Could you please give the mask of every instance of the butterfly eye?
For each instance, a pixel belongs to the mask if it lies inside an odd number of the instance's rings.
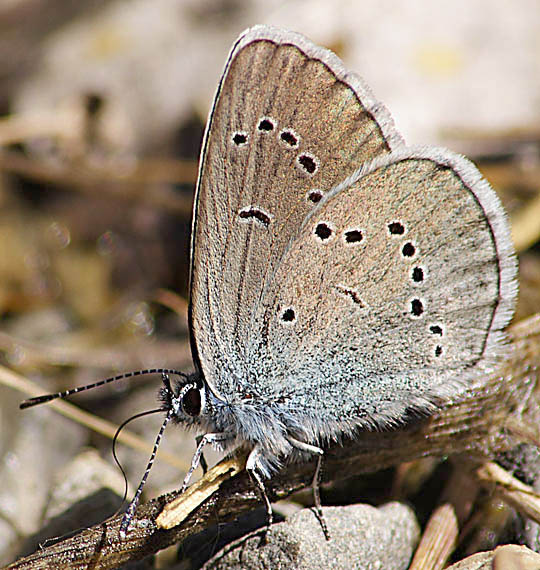
[[[187,415],[192,416],[198,416],[201,411],[201,395],[199,390],[195,388],[191,388],[182,396],[182,404],[183,410]]]

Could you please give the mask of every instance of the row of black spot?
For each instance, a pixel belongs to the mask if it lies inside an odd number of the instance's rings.
[[[330,225],[326,222],[320,222],[315,226],[314,233],[322,242],[328,241],[332,236],[334,231]],[[351,229],[345,231],[343,235],[346,243],[358,243],[362,241],[363,237],[362,231],[359,229]],[[406,242],[402,248],[402,254],[404,257],[411,258],[416,254],[416,248],[412,242]],[[423,280],[423,270],[419,267],[415,267],[413,271],[413,280],[419,282]],[[395,231],[395,223],[393,223],[388,226],[391,234],[400,234],[404,232]]]
[[[420,317],[424,312],[424,307],[420,298],[413,298],[411,301],[411,314],[415,317]],[[388,225],[389,234],[399,236],[405,234],[405,228],[401,222],[393,222]],[[416,252],[415,246],[410,242],[406,242],[403,246],[401,251],[404,258],[412,258]],[[415,283],[420,283],[424,281],[424,272],[422,268],[418,266],[412,268],[411,277]],[[429,329],[432,334],[442,337],[443,335],[443,328],[439,325],[430,325]],[[436,345],[434,353],[436,357],[442,356],[443,348],[441,345]]]
[[[323,243],[329,240],[335,232],[327,222],[318,222],[314,230],[315,236]],[[346,230],[343,235],[344,241],[350,244],[358,243],[362,241],[363,237],[362,231],[358,229]],[[413,317],[417,318],[421,317],[425,310],[421,298],[413,298],[410,302],[410,311]],[[401,222],[395,221],[388,224],[388,230],[391,236],[401,236],[405,234],[405,227]],[[415,245],[410,241],[406,241],[400,250],[403,258],[413,258],[417,252]],[[418,266],[412,267],[411,276],[412,281],[417,284],[424,282],[424,271],[422,267]],[[346,294],[356,303],[363,305],[363,304],[356,291],[352,289],[345,290],[338,287],[338,289],[342,294]],[[432,325],[430,328],[431,333],[443,337],[443,328],[438,325]],[[437,345],[435,349],[435,354],[438,358],[442,353],[442,346]]]
[[[387,227],[391,236],[401,236],[405,234],[405,227],[400,221],[394,221],[389,223]],[[401,248],[401,253],[404,258],[411,258],[415,256],[416,252],[416,248],[411,241],[407,241]],[[414,298],[411,302],[411,314],[416,317],[420,317],[424,311],[423,303],[420,299]],[[421,283],[424,279],[424,273],[422,268],[418,266],[412,268],[411,278],[416,283]]]
[[[323,222],[319,222],[314,229],[314,233],[321,242],[325,242],[331,238],[334,232],[331,226],[327,223]],[[363,240],[363,232],[359,229],[350,229],[343,232],[343,237],[344,241],[348,244],[352,244],[359,243]]]
[[[307,175],[314,175],[318,168],[318,162],[316,158],[308,153],[302,153],[297,156],[296,160],[298,165]],[[300,143],[300,137],[291,129],[284,129],[279,134],[279,138],[287,147],[294,148],[298,148]],[[272,119],[265,117],[260,119],[257,128],[260,133],[269,133],[275,130],[276,126]],[[232,141],[236,146],[243,146],[247,144],[249,136],[246,132],[238,131],[233,134]]]

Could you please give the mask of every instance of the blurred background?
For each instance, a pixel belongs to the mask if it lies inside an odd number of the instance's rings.
[[[0,3],[0,446],[0,564],[35,548],[42,526],[52,535],[67,531],[55,522],[68,507],[75,511],[73,527],[90,525],[115,512],[124,482],[110,459],[110,439],[56,413],[50,405],[19,412],[19,401],[32,395],[81,385],[127,370],[160,366],[190,370],[191,360],[187,334],[187,288],[191,210],[199,148],[210,103],[229,49],[242,29],[261,22],[296,30],[334,51],[368,82],[377,98],[386,104],[408,144],[441,144],[471,157],[498,192],[511,216],[515,243],[520,252],[520,301],[516,321],[540,309],[540,268],[537,243],[540,230],[540,4],[534,0],[475,0],[396,2],[337,0],[77,0],[11,0]],[[155,408],[159,377],[122,382],[78,396],[75,403],[117,425],[134,413]],[[179,486],[194,449],[193,437],[171,427],[146,490],[147,498]],[[132,484],[137,485],[150,452],[132,446],[117,448]],[[158,416],[141,419],[128,427],[152,443],[162,419]],[[103,499],[74,508],[95,491]]]

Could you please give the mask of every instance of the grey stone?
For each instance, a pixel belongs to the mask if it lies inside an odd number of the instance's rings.
[[[410,508],[395,501],[379,508],[363,504],[340,507],[324,507],[323,512],[331,537],[328,542],[325,538],[320,524],[312,509],[304,509],[280,523],[274,524],[263,541],[260,534],[252,534],[226,546],[203,566],[208,570],[218,570],[245,568],[258,569],[293,568],[298,570],[316,568],[382,570],[398,570],[407,568],[419,538],[419,527],[414,514]]]
[[[55,484],[52,489],[45,513],[45,525],[51,519],[57,517],[66,511],[79,501],[83,500],[104,488],[109,489],[117,496],[121,498],[124,492],[124,479],[120,471],[102,458],[96,450],[86,449],[78,455],[57,473]],[[128,494],[133,494],[132,490],[128,490]],[[103,516],[110,516],[110,511]],[[117,504],[112,510],[117,509]]]
[[[41,527],[37,531],[26,538],[19,551],[18,555],[28,555],[48,540],[68,534],[77,530],[87,528],[102,521],[113,514],[121,505],[124,488],[124,480],[120,472],[100,457],[97,451],[89,449],[82,452],[56,473]]]

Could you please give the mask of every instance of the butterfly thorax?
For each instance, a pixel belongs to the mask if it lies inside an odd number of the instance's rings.
[[[260,459],[259,468],[264,475],[268,476],[279,467],[282,462],[294,453],[294,448],[289,441],[290,437],[304,441],[315,439],[313,433],[308,433],[283,402],[266,402],[247,393],[241,397],[237,397],[232,401],[228,401],[216,394],[198,372],[185,379],[180,377],[174,384],[171,395],[166,389],[161,389],[159,395],[164,411],[173,410],[172,418],[175,423],[180,423],[203,434],[222,434],[227,437],[214,442],[215,447],[222,451],[229,451],[241,445],[249,450],[257,446],[260,451]]]

